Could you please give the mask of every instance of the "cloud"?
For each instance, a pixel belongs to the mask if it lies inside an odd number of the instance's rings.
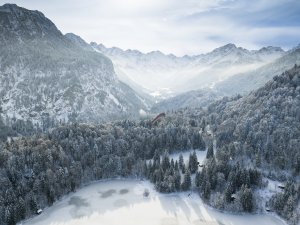
[[[15,0],[15,3],[30,9],[36,9],[41,11],[55,23],[62,32],[72,32],[79,35],[89,42],[94,41],[105,44],[107,46],[117,46],[125,49],[129,48],[144,51],[160,50],[166,53],[174,53],[179,55],[188,54],[196,54],[209,51],[216,47],[231,42],[247,48],[257,48],[267,45],[277,45],[289,48],[299,43],[300,37],[300,2],[296,0],[254,0],[250,1],[246,0],[158,0],[91,0],[87,1],[77,0],[53,0],[49,1],[31,0]]]

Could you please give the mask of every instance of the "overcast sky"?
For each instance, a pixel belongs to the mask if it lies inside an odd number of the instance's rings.
[[[146,52],[157,50],[167,53],[173,53],[177,55],[204,53],[227,43],[234,43],[245,48],[254,49],[269,45],[280,46],[287,49],[300,43],[300,0],[150,0],[42,0],[14,0],[15,3],[26,8],[42,11],[48,18],[52,20],[63,33],[71,32],[80,36],[88,42],[95,41],[109,47],[116,46],[125,49],[136,49]],[[0,0],[1,5],[8,2]]]

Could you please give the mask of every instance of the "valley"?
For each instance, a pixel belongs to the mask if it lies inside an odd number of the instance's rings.
[[[226,38],[218,46],[202,53],[178,56],[157,50],[149,51],[106,46],[99,40],[87,41],[71,31],[58,17],[52,18],[60,28],[40,11],[8,3],[0,6],[0,225],[91,225],[95,224],[208,225],[237,225],[241,224],[280,225],[299,225],[300,217],[300,45],[291,44],[281,47],[249,43],[247,48],[241,47],[243,42],[225,44],[230,39]],[[88,21],[97,25],[111,20],[127,27],[126,18],[134,18],[134,14],[122,15],[125,3],[114,17],[110,17],[111,10],[101,14],[109,17],[104,20]],[[116,28],[98,30],[87,26],[82,35],[91,32],[105,36]],[[83,4],[78,8],[99,10],[100,0],[95,0],[94,4]],[[233,10],[234,6],[209,9],[207,13],[216,13],[223,10]],[[187,20],[198,18],[197,13],[183,16]],[[75,27],[82,26],[85,18],[80,18]],[[48,10],[52,16],[64,10]],[[129,8],[136,3],[125,0]],[[158,40],[163,41],[163,36],[160,30]],[[114,6],[110,9],[118,8],[119,4],[108,3]],[[138,41],[137,36],[132,34],[131,39]],[[153,28],[155,23],[144,23]],[[39,2],[48,8],[50,4]],[[121,44],[124,36],[119,38]],[[226,0],[221,4],[229,4]]]

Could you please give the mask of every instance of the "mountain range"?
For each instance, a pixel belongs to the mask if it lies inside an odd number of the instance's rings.
[[[121,80],[127,83],[134,88],[139,85],[145,91],[155,97],[167,98],[187,91],[196,90],[203,88],[212,88],[218,83],[236,74],[255,70],[283,56],[287,53],[279,47],[265,47],[258,50],[249,50],[229,44],[216,49],[206,54],[178,57],[172,54],[166,55],[159,51],[150,52],[145,54],[136,50],[124,50],[115,47],[111,48],[107,48],[102,44],[91,43],[91,47],[112,59],[118,76]]]
[[[102,121],[123,118],[136,118],[142,112],[151,110],[157,112],[165,111],[187,107],[201,107],[223,97],[238,94],[245,94],[263,85],[274,76],[290,68],[295,64],[300,63],[300,54],[299,46],[289,51],[285,51],[279,47],[264,47],[258,50],[248,50],[230,43],[205,54],[178,57],[172,54],[167,55],[159,51],[144,53],[137,50],[123,50],[117,47],[107,48],[103,44],[87,43],[79,36],[72,33],[62,34],[55,25],[40,12],[25,9],[13,4],[6,4],[0,7],[0,102],[3,114],[8,119],[21,119],[36,122],[52,119],[58,121]]]
[[[143,53],[137,50],[123,50],[116,47],[108,48],[103,45],[92,42],[90,45],[97,51],[112,59],[118,77],[140,94],[145,93],[154,97],[156,104],[153,105],[152,111],[157,112],[169,110],[174,110],[186,107],[199,107],[206,106],[210,103],[225,96],[230,96],[238,94],[246,94],[262,86],[270,80],[275,74],[279,74],[291,68],[296,64],[300,64],[300,54],[299,45],[290,50],[286,51],[279,47],[268,46],[257,50],[250,50],[230,44],[220,47],[208,53],[199,55],[178,57],[172,54],[166,55],[159,51],[155,51],[147,53]]]

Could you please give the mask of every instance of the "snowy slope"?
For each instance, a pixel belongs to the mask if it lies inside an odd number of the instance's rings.
[[[274,76],[274,74],[279,74],[291,68],[296,64],[300,64],[300,48],[296,47],[283,56],[255,70],[243,73],[237,74],[224,81],[217,84],[215,88],[226,95],[230,95],[239,93],[244,94],[256,89],[262,86]]]
[[[110,59],[101,54],[96,52],[87,44],[79,41],[74,35],[68,34],[64,36],[49,19],[44,16],[41,12],[28,10],[11,4],[7,4],[0,7],[0,98],[4,115],[10,118],[29,119],[35,122],[39,122],[45,118],[66,121],[71,114],[81,121],[97,121],[138,115],[139,109],[147,109],[147,101],[137,94],[127,85],[120,82],[115,74],[114,68]]]
[[[199,90],[191,91],[177,95],[177,96],[169,98],[165,100],[163,100],[152,106],[151,110],[154,112],[163,112],[167,111],[176,110],[187,107],[196,108],[208,106],[208,105],[216,100],[220,99],[222,97],[222,93],[216,92],[212,90],[207,88],[208,89],[203,89]]]

